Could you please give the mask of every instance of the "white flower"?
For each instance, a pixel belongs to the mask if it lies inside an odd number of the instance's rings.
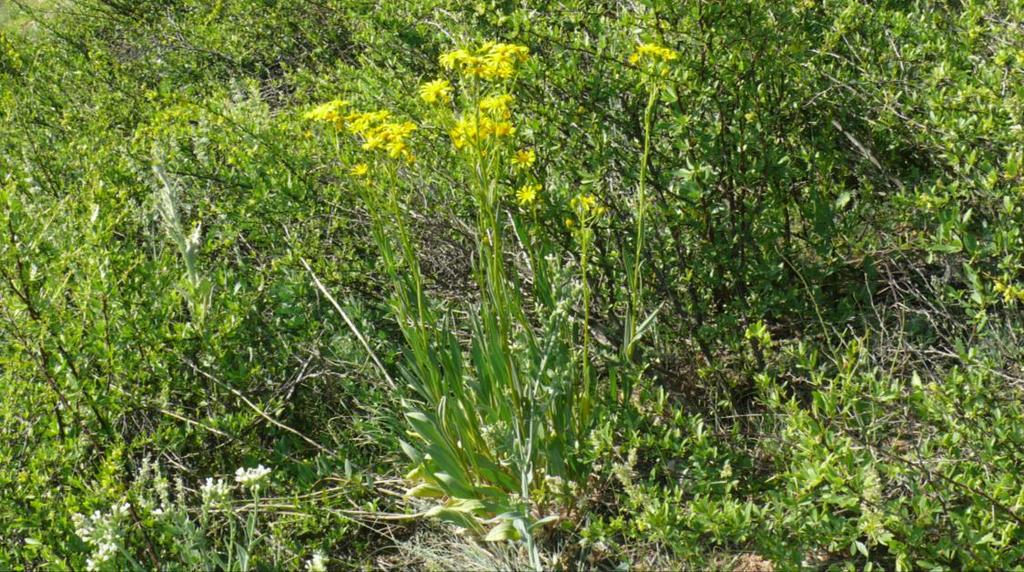
[[[222,478],[215,481],[211,478],[207,478],[205,482],[199,487],[204,505],[211,506],[216,504],[228,498],[230,494],[230,486]]]
[[[564,494],[567,488],[567,484],[561,477],[556,475],[554,476],[545,474],[544,477],[545,484],[555,493]]]
[[[329,559],[319,550],[314,552],[310,560],[306,561],[305,569],[309,572],[326,572],[327,568],[326,565]]]
[[[119,518],[123,518],[127,516],[131,508],[131,503],[126,502],[121,505],[116,505],[112,507],[111,516],[116,519]]]
[[[76,530],[76,534],[82,539],[86,539],[92,536],[94,528],[93,529],[91,520],[79,513],[74,513],[71,518]]]
[[[255,468],[250,469],[240,468],[237,469],[235,475],[235,481],[244,486],[258,486],[260,481],[272,471],[268,468],[260,465]]]
[[[77,513],[71,517],[76,528],[76,533],[88,544],[94,547],[94,551],[86,561],[86,568],[91,571],[100,569],[102,565],[112,559],[118,552],[123,533],[122,528],[122,522],[127,517],[132,506],[128,503],[112,506],[109,513],[105,514],[96,510],[90,518]]]

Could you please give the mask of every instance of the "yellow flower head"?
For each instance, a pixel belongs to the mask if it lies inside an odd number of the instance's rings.
[[[472,57],[470,53],[463,49],[459,49],[440,55],[439,62],[442,67],[446,69],[454,69],[464,61]]]
[[[475,144],[479,142],[481,138],[480,133],[480,127],[475,117],[462,116],[457,122],[454,128],[451,129],[449,133],[454,145],[457,149],[461,149],[469,144]]]
[[[511,112],[510,107],[515,101],[514,96],[507,94],[503,94],[488,97],[482,100],[479,105],[480,110],[502,119],[507,119],[511,117]]]
[[[365,139],[362,148],[366,150],[384,149],[391,158],[404,157],[411,162],[412,156],[405,139],[417,128],[415,124],[407,121],[402,123],[394,122],[383,123],[367,130],[364,135]]]
[[[419,95],[425,102],[433,104],[436,103],[446,103],[450,101],[452,90],[451,84],[447,80],[439,79],[424,83],[419,89]]]
[[[530,51],[527,47],[513,44],[501,44],[488,41],[475,50],[458,49],[442,55],[439,59],[439,63],[446,69],[456,70],[468,77],[477,77],[489,80],[506,79],[514,75],[516,65],[527,60]]]
[[[668,62],[678,59],[678,53],[672,49],[649,43],[642,43],[629,58],[630,64],[636,64],[644,60],[655,62]]]
[[[486,55],[484,57],[490,67],[490,71],[500,78],[508,78],[514,73],[515,65],[526,61],[529,55],[529,51],[528,47],[512,44],[492,44],[488,46]]]
[[[599,217],[605,213],[605,207],[599,205],[596,197],[591,194],[585,194],[574,197],[571,202],[571,206],[576,212],[580,219],[584,221]]]
[[[358,135],[364,135],[376,124],[385,121],[390,117],[390,113],[386,110],[371,112],[354,112],[347,115],[344,119],[348,126],[349,131]]]
[[[516,193],[517,201],[520,206],[529,206],[535,202],[542,187],[540,184],[528,184],[521,187]]]
[[[1012,284],[1006,284],[998,280],[995,281],[994,289],[996,293],[1001,293],[1005,302],[1009,304],[1014,304],[1018,301],[1024,301],[1024,289]]]
[[[367,175],[369,171],[369,166],[365,163],[358,163],[351,168],[349,172],[352,176],[359,177],[363,177]]]
[[[536,161],[536,152],[532,149],[521,149],[516,151],[511,160],[512,164],[518,169],[527,169],[533,166]]]
[[[510,136],[515,133],[515,127],[508,121],[496,121],[486,116],[478,117],[474,115],[464,115],[457,120],[455,127],[449,133],[455,147],[459,150],[468,145],[479,147],[490,137],[501,137]]]
[[[515,127],[511,123],[507,121],[502,121],[500,122],[495,122],[493,125],[493,132],[496,137],[504,137],[514,135],[515,131]]]
[[[339,129],[343,122],[342,110],[349,105],[349,101],[338,99],[322,104],[305,113],[302,118],[309,120],[321,122],[334,123]]]

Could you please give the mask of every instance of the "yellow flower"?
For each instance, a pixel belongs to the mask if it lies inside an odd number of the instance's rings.
[[[341,113],[343,109],[349,105],[349,101],[338,99],[322,104],[305,113],[302,117],[307,120],[334,123],[340,127],[344,119]]]
[[[508,44],[494,44],[489,46],[487,53],[484,58],[488,66],[488,71],[492,79],[496,77],[504,79],[511,77],[515,69],[515,64],[525,62],[528,57],[529,49],[523,46]]]
[[[516,64],[525,62],[529,54],[529,49],[524,46],[486,42],[475,50],[458,49],[444,54],[439,58],[439,62],[444,69],[458,70],[464,75],[470,77],[477,77],[490,80],[499,79],[506,79],[512,76],[515,71]]]
[[[540,184],[528,184],[521,187],[516,194],[517,200],[520,206],[527,206],[532,204],[536,201],[538,194],[542,187]]]
[[[419,95],[426,103],[446,103],[450,101],[452,89],[451,85],[447,80],[439,79],[424,83],[419,89]]]
[[[361,177],[366,176],[369,171],[369,166],[365,163],[358,163],[351,168],[349,172],[352,176]]]
[[[596,198],[591,194],[584,195],[579,195],[573,198],[570,205],[576,210],[580,210],[584,212],[588,212],[595,207],[597,203]]]
[[[665,62],[676,60],[678,57],[678,53],[672,49],[649,43],[642,43],[629,58],[630,64],[636,64],[642,60],[649,59],[649,60]]]
[[[469,113],[463,115],[456,121],[456,125],[448,132],[456,149],[461,149],[469,145],[480,148],[487,139],[493,137],[505,137],[514,135],[516,128],[510,121],[496,121],[488,116]],[[486,154],[484,149],[479,149],[482,153]]]
[[[514,128],[509,122],[497,122],[486,116],[478,118],[474,115],[464,115],[458,119],[454,128],[449,133],[455,147],[460,150],[467,145],[479,146],[488,138],[492,136],[504,136],[514,134]]]
[[[465,49],[459,49],[447,53],[440,56],[439,61],[440,65],[446,69],[453,69],[459,65],[464,61],[472,57]]]
[[[566,218],[564,222],[566,227],[568,228],[572,228],[575,224],[572,218]]]
[[[412,157],[405,139],[417,128],[415,124],[407,121],[402,123],[392,122],[380,124],[367,130],[364,135],[365,139],[362,148],[366,150],[384,149],[390,157],[395,158],[401,156],[411,161]]]
[[[994,287],[995,292],[1003,295],[1004,303],[1012,304],[1019,300],[1024,302],[1024,290],[1012,284],[1006,284],[996,279]]]
[[[579,195],[572,199],[571,204],[572,208],[576,211],[577,215],[581,220],[586,221],[595,219],[603,215],[606,211],[605,207],[598,204],[597,198],[591,194]]]
[[[392,141],[384,146],[389,156],[393,158],[409,154],[408,147],[404,141]]]
[[[514,97],[508,94],[500,94],[502,95],[491,96],[484,99],[480,102],[479,107],[481,111],[487,112],[492,114],[496,117],[507,119],[511,117],[510,106],[515,102]]]
[[[514,155],[511,160],[512,164],[519,169],[526,169],[532,166],[536,160],[536,152],[532,149],[519,149]]]
[[[515,133],[515,127],[511,123],[506,121],[496,122],[493,125],[493,132],[496,137],[501,137],[510,136]]]
[[[476,118],[463,116],[457,122],[454,128],[451,129],[449,133],[454,145],[457,149],[461,149],[468,144],[478,142],[479,138],[478,133],[479,131]]]
[[[390,113],[386,109],[374,112],[355,112],[346,116],[344,120],[348,125],[348,129],[353,133],[359,135],[363,135],[367,132],[377,123],[385,121],[390,117]]]

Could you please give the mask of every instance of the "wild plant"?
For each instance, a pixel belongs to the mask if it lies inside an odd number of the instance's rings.
[[[181,478],[171,483],[156,463],[145,459],[127,496],[105,511],[95,511],[90,515],[75,514],[72,518],[78,536],[92,550],[85,564],[90,571],[123,569],[136,570],[163,569],[171,554],[175,563],[191,570],[220,570],[243,572],[254,569],[258,565],[257,554],[267,550],[265,533],[260,530],[261,497],[266,488],[271,470],[262,466],[237,469],[233,482],[209,477],[198,486],[198,495],[188,490]],[[322,554],[307,561],[308,569],[321,569],[327,561]],[[141,551],[135,550],[136,545],[144,547]]]
[[[606,211],[596,195],[547,187],[536,153],[517,132],[516,83],[530,56],[525,46],[488,42],[474,48],[458,49],[440,56],[440,65],[453,76],[424,83],[418,93],[426,108],[420,124],[394,118],[389,110],[364,112],[351,109],[352,103],[339,99],[310,110],[305,117],[330,125],[342,164],[349,164],[349,184],[358,189],[372,221],[374,238],[393,286],[392,311],[407,344],[402,376],[412,393],[405,401],[410,440],[402,446],[413,462],[411,497],[438,497],[441,502],[427,512],[494,541],[512,539],[525,542],[534,569],[542,566],[535,540],[537,528],[566,516],[578,503],[576,492],[591,474],[581,452],[601,406],[590,336],[591,291],[587,273],[595,228]],[[469,196],[475,214],[473,271],[477,297],[465,323],[457,320],[453,311],[431,301],[428,282],[421,267],[409,197],[420,179],[412,140],[422,124],[427,132],[446,131],[451,148],[455,192]],[[564,253],[540,230],[540,218],[560,213],[575,240],[576,252]],[[644,184],[641,178],[630,314],[640,312],[640,252],[643,234]],[[630,321],[627,354],[643,328]],[[653,87],[645,129],[650,131],[650,110],[658,94]],[[455,332],[469,330],[469,344],[461,344]],[[355,145],[341,144],[343,134],[353,137]],[[445,142],[423,141],[435,148]]]
[[[194,325],[201,326],[209,309],[213,293],[213,282],[202,274],[199,265],[199,255],[202,244],[202,226],[198,224],[188,233],[181,219],[179,194],[173,182],[158,163],[153,168],[154,174],[158,182],[156,197],[156,209],[164,234],[174,245],[180,256],[185,268],[181,289],[189,305]]]

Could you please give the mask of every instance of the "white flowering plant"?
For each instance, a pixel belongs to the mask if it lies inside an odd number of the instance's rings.
[[[271,469],[261,464],[254,467],[238,467],[232,479],[209,477],[197,483],[194,490],[181,479],[168,480],[159,466],[147,458],[143,462],[136,478],[126,496],[135,501],[120,500],[105,510],[95,510],[90,515],[72,514],[76,535],[89,549],[84,565],[89,572],[122,570],[171,569],[181,564],[187,569],[244,571],[253,569],[265,559],[279,567],[290,558],[296,568],[300,565],[299,553],[288,555],[277,544],[268,540],[274,536],[260,526],[260,514],[264,512],[261,494],[269,490]],[[310,571],[324,571],[329,558],[322,552],[313,551],[301,566]]]

